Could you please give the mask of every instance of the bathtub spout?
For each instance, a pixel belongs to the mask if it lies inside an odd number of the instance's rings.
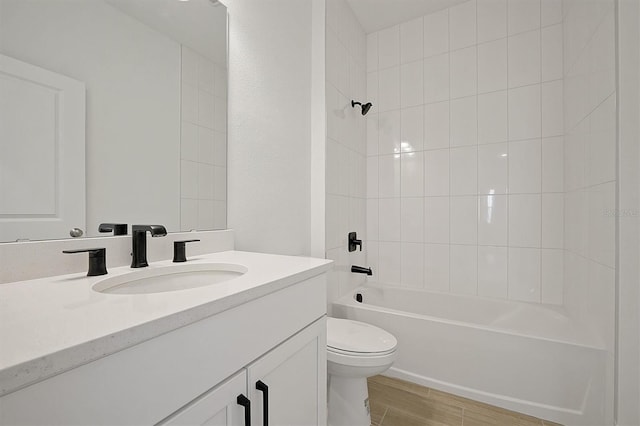
[[[360,266],[352,265],[351,268],[351,272],[354,273],[360,273],[365,274],[370,276],[372,275],[372,271],[371,268],[365,268]]]

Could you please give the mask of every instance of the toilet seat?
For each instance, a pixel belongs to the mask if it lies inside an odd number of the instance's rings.
[[[384,357],[395,352],[397,345],[397,340],[393,335],[378,327],[365,323],[351,320],[331,318],[327,318],[327,349],[328,353],[350,357]]]
[[[377,352],[371,353],[373,352],[357,352],[345,350],[338,349],[331,347],[327,347],[327,351],[335,354],[342,355],[350,356],[369,357],[375,357],[387,355],[395,352],[396,348],[391,349],[387,351]]]

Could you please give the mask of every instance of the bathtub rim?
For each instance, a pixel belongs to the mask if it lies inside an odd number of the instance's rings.
[[[472,296],[460,294],[454,294],[432,290],[418,289],[385,285],[377,283],[366,283],[355,288],[331,303],[333,304],[351,306],[369,311],[380,311],[391,314],[408,316],[417,319],[423,319],[453,325],[473,328],[475,329],[534,339],[538,339],[555,343],[571,345],[579,347],[607,351],[606,344],[591,330],[571,317],[563,307],[556,305],[538,304],[553,312],[561,314],[575,325],[581,328],[582,334],[582,339],[571,338],[563,339],[556,336],[551,337],[525,331],[521,332],[505,328],[450,319],[389,308],[382,306],[369,304],[355,301],[355,294],[360,290],[372,289],[385,290],[398,290],[419,293],[434,293],[454,297],[469,298],[473,297],[493,302],[497,299],[479,296]],[[531,303],[507,300],[500,300],[500,302],[530,307]]]

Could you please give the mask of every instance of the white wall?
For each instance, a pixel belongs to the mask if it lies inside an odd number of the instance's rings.
[[[346,1],[342,0],[327,0],[326,43],[326,112],[327,116],[326,165],[326,257],[335,261],[334,268],[328,279],[328,304],[365,281],[365,275],[350,273],[351,264],[367,267],[366,257],[371,241],[366,232],[366,116],[362,117],[360,106],[352,107],[351,100],[366,103],[366,35]],[[348,252],[348,232],[356,232],[359,239],[363,240],[362,251]],[[374,267],[374,274],[379,273]]]
[[[618,239],[618,298],[617,391],[617,424],[629,426],[640,424],[640,334],[640,150],[638,144],[640,133],[640,85],[638,79],[640,72],[640,33],[638,25],[640,21],[640,8],[637,0],[619,0],[618,5],[618,46],[619,110],[618,195],[619,222]]]
[[[87,235],[96,235],[99,222],[162,223],[171,231],[179,230],[180,198],[180,48],[178,44],[100,1],[69,0],[45,1],[3,0],[0,27],[0,52],[18,59],[85,82],[87,90],[87,139],[86,143],[87,201]]]
[[[561,0],[493,1],[471,1],[367,35],[367,92],[375,107],[368,120],[367,149],[367,222],[369,238],[377,242],[370,245],[370,263],[380,271],[376,280],[387,284],[539,303],[562,304],[563,220],[562,20]]]
[[[229,31],[228,188],[228,225],[236,231],[236,249],[307,256],[310,252],[310,217],[311,181],[310,177],[312,78],[311,70],[312,46],[312,13],[311,0],[274,0],[268,1],[228,0]]]

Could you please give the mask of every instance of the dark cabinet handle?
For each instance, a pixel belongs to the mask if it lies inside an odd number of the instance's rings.
[[[113,236],[122,235],[128,235],[128,224],[106,223],[101,223],[98,230],[100,233],[113,232]]]
[[[259,380],[259,381],[256,382],[256,389],[262,392],[263,392],[263,426],[268,426],[269,421],[268,420],[269,416],[268,415],[268,409],[269,405],[268,400],[268,386],[263,382]]]
[[[104,275],[108,273],[106,267],[106,248],[90,248],[88,249],[65,250],[62,252],[66,254],[71,254],[89,252],[89,263],[87,276],[97,276]]]
[[[242,406],[244,407],[245,419],[245,426],[251,426],[251,418],[250,401],[245,395],[241,394],[237,396],[237,404]]]
[[[199,239],[193,239],[189,240],[174,241],[174,251],[173,262],[186,262],[186,243],[195,242],[199,242]]]

